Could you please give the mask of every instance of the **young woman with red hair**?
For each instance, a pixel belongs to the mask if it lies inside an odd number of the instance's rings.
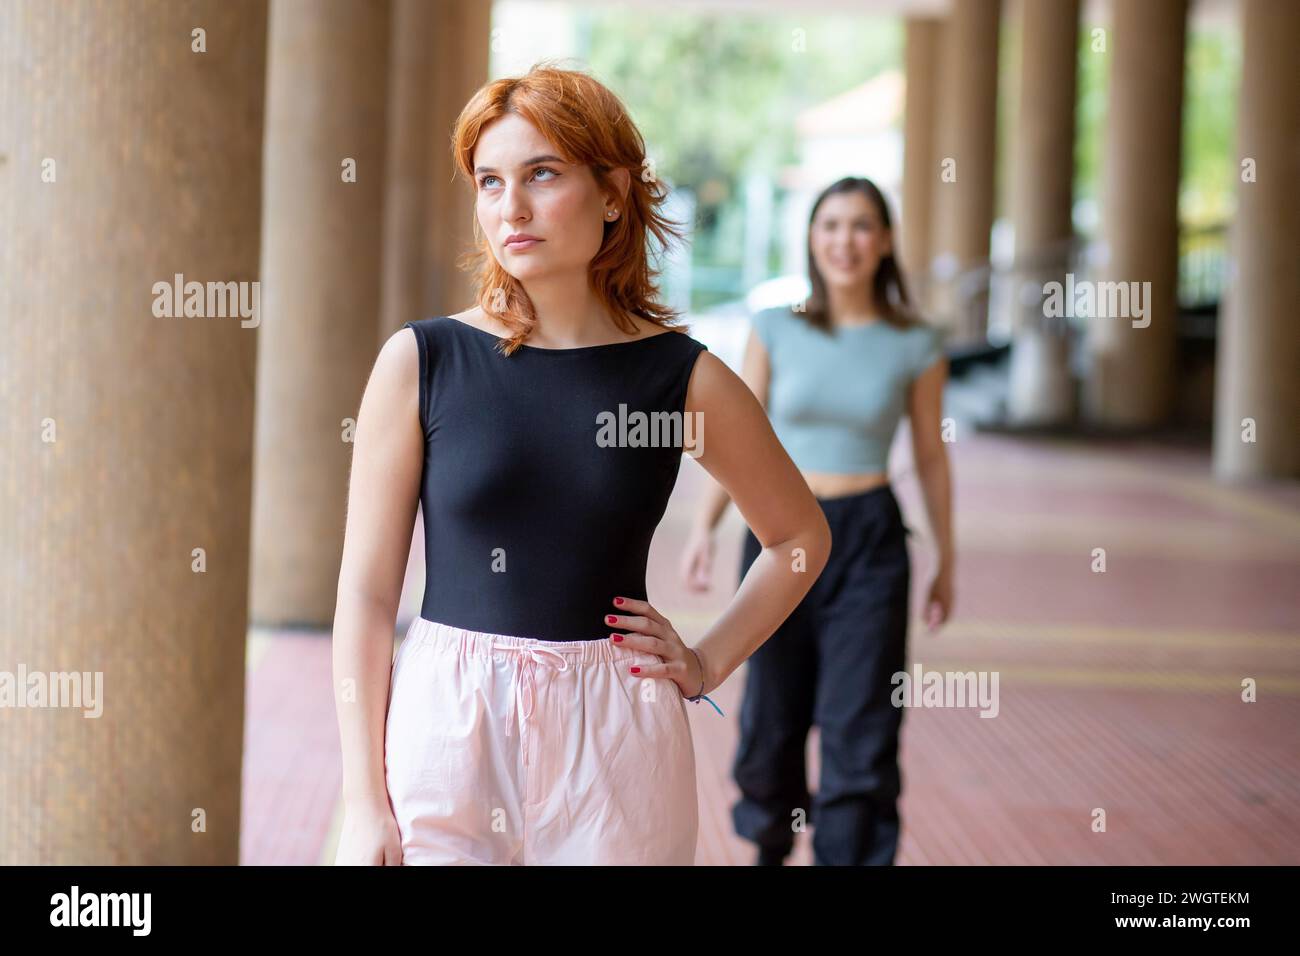
[[[698,827],[694,753],[685,701],[700,701],[756,650],[805,595],[830,554],[829,526],[746,383],[672,321],[677,313],[659,303],[647,243],[679,235],[659,211],[668,194],[655,177],[639,133],[616,96],[589,75],[545,66],[483,86],[462,111],[453,136],[456,165],[474,188],[478,240],[477,304],[463,312],[409,322],[380,349],[358,416],[334,634],[334,667],[344,766],[345,815],[337,862],[381,864],[692,864]],[[683,451],[692,454],[737,504],[763,549],[731,604],[697,644],[688,646],[646,593],[647,552],[677,476]],[[391,663],[388,652],[418,503],[423,506],[427,577],[422,609]]]

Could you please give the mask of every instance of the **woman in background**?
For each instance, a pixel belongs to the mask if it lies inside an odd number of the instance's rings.
[[[902,414],[910,418],[913,457],[937,546],[937,567],[927,593],[925,612],[931,630],[948,618],[954,597],[949,466],[939,428],[947,365],[937,333],[914,317],[894,251],[886,199],[869,179],[845,178],[828,187],[813,205],[808,240],[811,295],[802,311],[772,308],[755,315],[741,375],[766,409],[775,431],[818,499],[832,530],[831,558],[818,580],[777,632],[750,657],[734,776],[742,794],[732,813],[737,833],[759,845],[757,863],[780,865],[790,851],[801,810],[813,826],[814,862],[821,865],[893,864],[900,832],[898,742],[903,710],[891,703],[893,675],[905,669],[910,573],[904,523],[886,471],[888,451]],[[716,483],[702,501],[682,563],[688,588],[708,589],[714,550],[713,532],[730,499]],[[811,807],[805,764],[806,736],[814,723],[821,731],[821,781]],[[742,578],[761,549],[747,529],[741,568]],[[790,573],[807,573],[795,558]]]

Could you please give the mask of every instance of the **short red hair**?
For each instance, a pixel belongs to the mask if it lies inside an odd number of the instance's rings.
[[[635,333],[634,315],[667,327],[680,313],[660,303],[648,249],[649,232],[667,249],[668,237],[683,238],[676,224],[660,213],[669,191],[655,177],[643,178],[646,161],[644,140],[617,95],[587,73],[554,67],[543,62],[533,66],[525,75],[491,81],[476,92],[457,118],[452,139],[455,165],[471,185],[475,185],[473,154],[484,127],[509,112],[528,120],[555,145],[566,162],[589,166],[599,187],[616,191],[608,172],[623,167],[630,172],[630,185],[617,220],[605,223],[605,240],[590,265],[591,287],[622,329]],[[537,325],[532,306],[522,285],[497,262],[485,237],[480,237],[477,248],[463,256],[458,265],[475,273],[477,304],[500,319],[511,333],[503,350],[510,355]],[[504,291],[504,310],[492,308],[497,289]]]

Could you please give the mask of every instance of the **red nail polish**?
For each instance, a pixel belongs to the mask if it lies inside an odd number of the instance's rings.
[[[633,667],[630,669],[631,673],[635,674],[640,672],[640,668],[638,667]]]
[[[616,617],[612,615],[608,615],[606,619],[607,623],[614,624],[616,623]]]
[[[614,642],[622,642],[623,638],[623,635],[616,634],[612,634],[611,637]]]
[[[623,598],[617,596],[614,600],[615,606],[620,606],[624,603]]]

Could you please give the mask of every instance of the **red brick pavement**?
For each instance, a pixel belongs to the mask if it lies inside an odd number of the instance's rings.
[[[1295,584],[1300,566],[1300,495],[1294,485],[1221,486],[1210,480],[1204,452],[1150,445],[1106,446],[969,436],[952,446],[959,553],[956,618],[936,637],[913,627],[909,657],[927,669],[998,672],[999,714],[982,719],[975,709],[914,708],[905,715],[903,734],[902,864],[1294,864],[1300,862],[1300,617]],[[246,746],[243,863],[312,863],[330,859],[337,821],[339,764],[326,635],[272,635],[250,659]],[[684,461],[681,478],[655,542],[648,578],[651,601],[672,619],[689,643],[700,638],[735,588],[741,524],[733,508],[723,526],[716,587],[710,595],[687,594],[676,584],[676,558],[692,505],[707,477],[692,461]],[[750,846],[733,835],[728,814],[736,792],[730,776],[744,668],[714,694],[727,717],[702,704],[691,708],[699,768],[701,829],[697,863],[711,865],[748,864]],[[920,494],[906,461],[897,462],[897,487],[908,522],[916,530],[914,603],[920,607],[928,559]],[[809,738],[810,782],[816,788],[817,730]],[[801,834],[792,863],[809,863],[808,834]],[[1106,548],[1107,572],[1092,571],[1092,548]],[[1258,682],[1258,702],[1240,700],[1245,678]],[[1096,810],[1105,811],[1105,832],[1093,830]],[[417,563],[409,579],[418,591]],[[414,614],[414,593],[403,604]]]

